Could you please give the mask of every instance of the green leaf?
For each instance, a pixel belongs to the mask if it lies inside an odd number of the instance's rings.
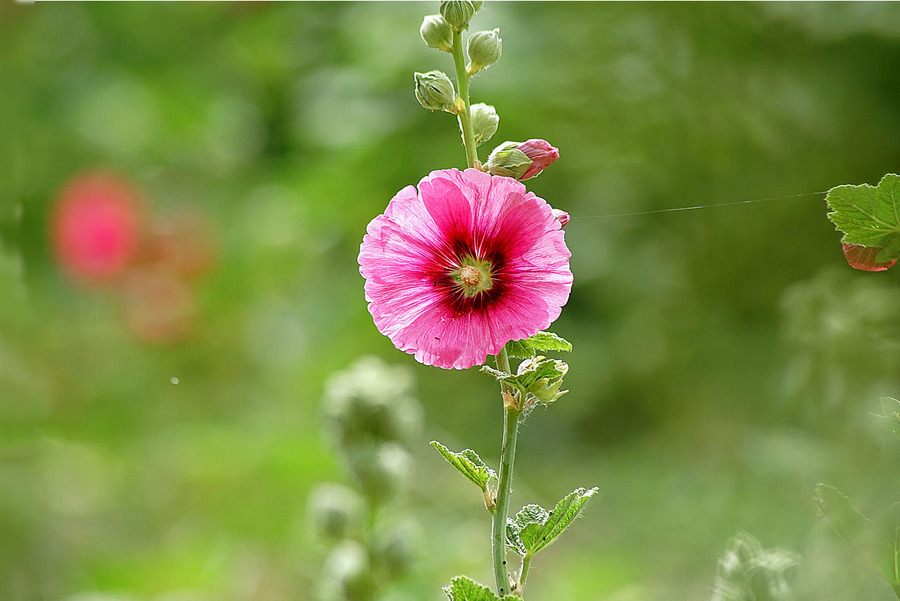
[[[871,521],[861,514],[853,507],[851,499],[832,486],[821,483],[816,486],[815,493],[815,500],[817,507],[832,527],[836,531],[850,543],[855,543],[867,531],[871,528]]]
[[[487,492],[488,481],[497,478],[496,472],[491,468],[485,464],[475,451],[468,449],[458,453],[451,451],[437,441],[432,441],[430,444],[434,447],[444,456],[446,460],[468,479],[477,485],[483,492]]]
[[[491,589],[476,582],[464,576],[458,576],[451,581],[451,585],[443,588],[450,601],[520,601],[519,597],[508,595],[501,598],[496,595]]]
[[[508,546],[524,557],[533,555],[542,549],[550,545],[557,537],[563,533],[580,513],[587,501],[597,492],[597,488],[588,489],[578,488],[560,501],[553,510],[549,512],[538,505],[525,505],[512,521],[514,525],[515,536],[511,539],[509,526],[507,530],[507,538]]]
[[[521,556],[525,557],[527,550],[524,546],[519,535],[521,528],[512,518],[507,518],[506,541],[507,547]]]
[[[880,262],[900,256],[900,199],[900,176],[893,174],[886,174],[875,188],[867,184],[838,186],[829,190],[825,199],[830,211],[827,216],[835,225],[836,229],[844,234],[841,241],[846,244],[851,244],[882,249],[877,258]]]
[[[882,413],[876,415],[885,419],[889,422],[895,435],[900,439],[900,400],[889,397],[881,397]]]
[[[539,331],[534,335],[526,339],[517,341],[512,341],[507,344],[507,353],[510,358],[527,359],[541,353],[554,352],[572,352],[572,347],[571,343],[551,332],[543,331]]]

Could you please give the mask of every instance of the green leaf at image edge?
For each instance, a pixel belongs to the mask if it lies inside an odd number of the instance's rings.
[[[496,473],[493,469],[486,465],[476,452],[470,449],[464,450],[458,453],[451,451],[436,440],[429,443],[440,452],[448,462],[452,465],[464,476],[478,486],[483,492],[487,492],[488,481],[497,478]]]
[[[841,241],[846,244],[882,249],[878,256],[877,261],[885,261],[900,256],[900,176],[888,173],[884,176],[876,187],[866,184],[837,186],[828,191],[825,199],[829,209],[828,217],[835,225],[836,229],[844,234]]]
[[[451,585],[443,588],[450,601],[520,601],[520,597],[509,595],[500,598],[490,589],[464,576],[458,576],[451,580]]]
[[[572,352],[572,344],[552,332],[544,331],[540,331],[527,339],[509,342],[506,347],[509,358],[526,359],[542,353],[551,352]]]

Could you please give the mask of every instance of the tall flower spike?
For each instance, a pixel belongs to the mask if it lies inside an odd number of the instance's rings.
[[[390,202],[385,212],[370,222],[359,253],[360,272],[365,279],[366,298],[377,328],[401,350],[413,354],[419,362],[443,368],[463,369],[483,363],[488,354],[498,354],[506,342],[526,338],[549,326],[560,314],[562,306],[567,302],[572,283],[568,252],[559,221],[548,204],[511,178],[495,177],[472,168],[462,172],[452,169],[432,172],[415,186],[404,187]]]

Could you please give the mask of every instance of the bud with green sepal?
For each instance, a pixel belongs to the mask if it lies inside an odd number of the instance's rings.
[[[500,60],[502,49],[502,41],[499,35],[499,28],[493,30],[476,32],[469,37],[467,49],[469,58],[469,63],[466,70],[468,75],[472,76],[480,70],[484,69]]]
[[[530,139],[525,142],[505,142],[493,150],[485,166],[488,172],[494,175],[499,175],[511,177],[521,180],[529,179],[538,175],[548,166],[560,157],[558,150],[547,142],[540,139]]]
[[[529,411],[538,403],[547,404],[554,402],[569,391],[560,389],[564,377],[568,371],[568,366],[565,362],[537,355],[521,362],[518,367],[516,374],[512,374],[486,366],[481,367],[481,371],[493,375],[498,381],[507,383],[514,388],[519,396],[519,402],[522,410]]]
[[[470,20],[481,6],[481,2],[474,3],[469,0],[442,0],[440,7],[441,14],[453,30],[459,32],[468,28]]]
[[[505,142],[492,151],[484,165],[487,172],[493,175],[503,176],[518,179],[522,179],[524,175],[531,167],[532,161],[528,156],[517,148],[518,142]]]
[[[452,53],[452,38],[453,30],[441,14],[436,15],[429,15],[425,17],[420,28],[420,35],[428,47],[433,48],[450,53]]]
[[[423,107],[429,110],[441,110],[456,115],[464,108],[462,101],[457,97],[452,83],[448,76],[440,71],[435,70],[425,73],[415,73],[415,94],[417,99]]]
[[[494,107],[483,103],[479,103],[470,106],[475,143],[478,146],[487,141],[496,133],[499,123],[499,117]]]

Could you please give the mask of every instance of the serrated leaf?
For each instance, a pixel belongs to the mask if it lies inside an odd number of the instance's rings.
[[[450,601],[520,601],[519,597],[508,595],[501,598],[496,595],[492,590],[464,576],[458,576],[451,580],[451,585],[443,588]]]
[[[527,552],[519,536],[520,528],[518,524],[511,518],[507,518],[506,539],[507,547],[521,556],[525,556]]]
[[[572,344],[552,332],[544,331],[539,331],[535,335],[523,340],[509,342],[506,347],[508,356],[512,358],[523,359],[527,359],[542,353],[553,352],[572,352]]]
[[[815,488],[815,500],[817,507],[829,523],[843,538],[852,543],[856,542],[871,526],[871,521],[856,510],[850,498],[832,486],[820,483]]]
[[[439,451],[449,463],[455,467],[460,473],[479,487],[484,493],[487,489],[488,481],[497,478],[496,472],[491,468],[485,464],[475,451],[467,449],[457,453],[450,450],[437,441],[431,441],[431,445]]]
[[[541,356],[537,356],[522,362],[519,366],[515,380],[523,389],[527,389],[539,380],[544,379],[551,381],[557,381],[564,377],[568,371],[568,366],[565,362],[553,359],[548,359]]]
[[[875,257],[863,256],[861,265],[869,265],[884,264],[900,256],[900,193],[900,176],[893,174],[886,174],[875,188],[869,184],[837,186],[828,191],[825,199],[829,209],[828,217],[835,225],[836,229],[844,234],[841,240],[843,244],[877,249]],[[854,250],[848,260],[858,255],[860,251]]]
[[[580,513],[587,501],[597,492],[597,488],[588,489],[578,488],[560,501],[552,511],[548,512],[538,505],[526,505],[516,516],[514,521],[518,529],[517,536],[521,547],[525,552],[519,554],[531,556],[552,543],[558,536],[562,534]]]

